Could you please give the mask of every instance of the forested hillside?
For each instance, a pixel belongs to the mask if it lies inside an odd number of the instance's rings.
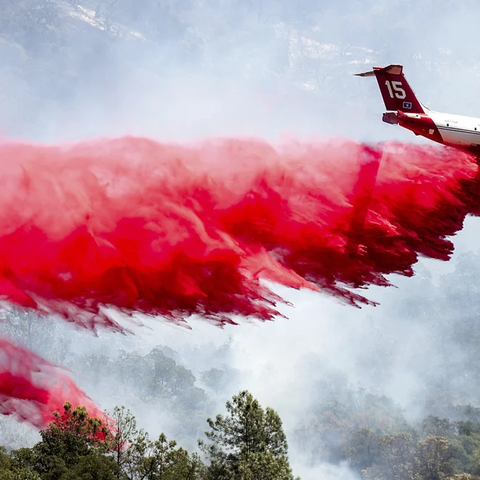
[[[227,416],[217,415],[215,420],[207,419],[211,430],[206,432],[209,442],[199,442],[200,448],[210,461],[207,467],[196,454],[191,455],[161,434],[157,440],[151,440],[145,431],[137,429],[135,417],[125,408],[117,408],[105,419],[91,418],[83,407],[72,408],[71,404],[65,403],[63,412],[55,412],[55,419],[46,430],[41,431],[41,440],[32,448],[25,448],[8,453],[0,446],[0,477],[6,479],[95,479],[108,480],[112,479],[133,480],[154,479],[188,480],[236,478],[294,480],[288,461],[288,447],[281,421],[275,411],[269,408],[264,410],[248,391],[241,392],[227,403]]]

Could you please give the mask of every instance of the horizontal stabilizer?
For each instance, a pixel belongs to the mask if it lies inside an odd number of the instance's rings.
[[[362,77],[366,77],[375,76],[375,74],[373,70],[371,71],[361,73],[353,74],[356,76]]]
[[[386,67],[374,67],[373,70],[366,72],[355,74],[354,75],[362,77],[367,77],[374,76],[377,74],[384,74],[388,73],[392,75],[401,75],[403,71],[403,66],[401,65],[390,65]]]

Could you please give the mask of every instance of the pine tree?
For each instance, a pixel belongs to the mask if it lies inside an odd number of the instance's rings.
[[[205,432],[207,437],[212,443],[199,442],[200,448],[209,457],[210,463],[208,470],[207,478],[213,480],[294,480],[288,460],[288,447],[286,438],[279,415],[271,407],[264,410],[248,391],[242,391],[231,400],[226,403],[227,416],[217,415],[215,420],[207,419],[211,431]]]

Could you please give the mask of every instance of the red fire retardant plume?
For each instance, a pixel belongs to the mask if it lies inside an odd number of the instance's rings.
[[[366,301],[349,287],[387,284],[386,273],[410,274],[419,254],[446,260],[452,252],[452,244],[446,237],[461,228],[465,215],[478,205],[477,198],[472,198],[478,168],[472,156],[443,148],[401,145],[371,146],[345,141],[326,143],[288,143],[276,148],[260,140],[211,140],[195,145],[163,144],[139,138],[124,138],[57,147],[7,143],[0,144],[0,298],[17,305],[59,314],[87,327],[103,326],[120,329],[105,313],[103,306],[181,319],[195,312],[223,324],[236,314],[266,319],[274,317],[276,296],[259,279],[265,279],[295,288],[323,289],[350,303]]]
[[[38,427],[44,427],[50,422],[54,420],[53,411],[63,412],[63,404],[68,400],[75,405],[83,405],[88,409],[90,416],[101,418],[104,416],[98,409],[90,398],[74,384],[71,378],[56,367],[35,354],[17,346],[6,340],[0,338],[0,413],[5,415],[14,414],[21,420],[25,420]]]
[[[240,315],[272,320],[279,299],[261,279],[291,287],[321,290],[355,306],[368,301],[354,288],[388,284],[387,275],[393,273],[410,276],[419,255],[447,261],[454,247],[448,237],[460,229],[466,214],[479,212],[478,168],[473,156],[445,148],[393,144],[369,146],[349,141],[300,143],[291,141],[275,147],[261,140],[216,139],[188,145],[164,144],[136,137],[88,142],[71,146],[47,146],[0,142],[0,299],[19,306],[54,313],[83,327],[123,330],[108,314],[113,310],[161,315],[175,322],[197,313],[221,325]],[[0,412],[17,414],[39,425],[66,400],[89,402],[64,375],[52,386],[36,378],[52,365],[2,340],[0,351],[5,360],[0,366]],[[67,392],[57,384],[68,385]]]

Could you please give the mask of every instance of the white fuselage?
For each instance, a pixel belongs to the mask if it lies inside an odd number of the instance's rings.
[[[480,118],[469,117],[438,112],[427,110],[425,113],[433,120],[445,144],[447,145],[459,147],[467,147],[475,145],[480,145]]]

